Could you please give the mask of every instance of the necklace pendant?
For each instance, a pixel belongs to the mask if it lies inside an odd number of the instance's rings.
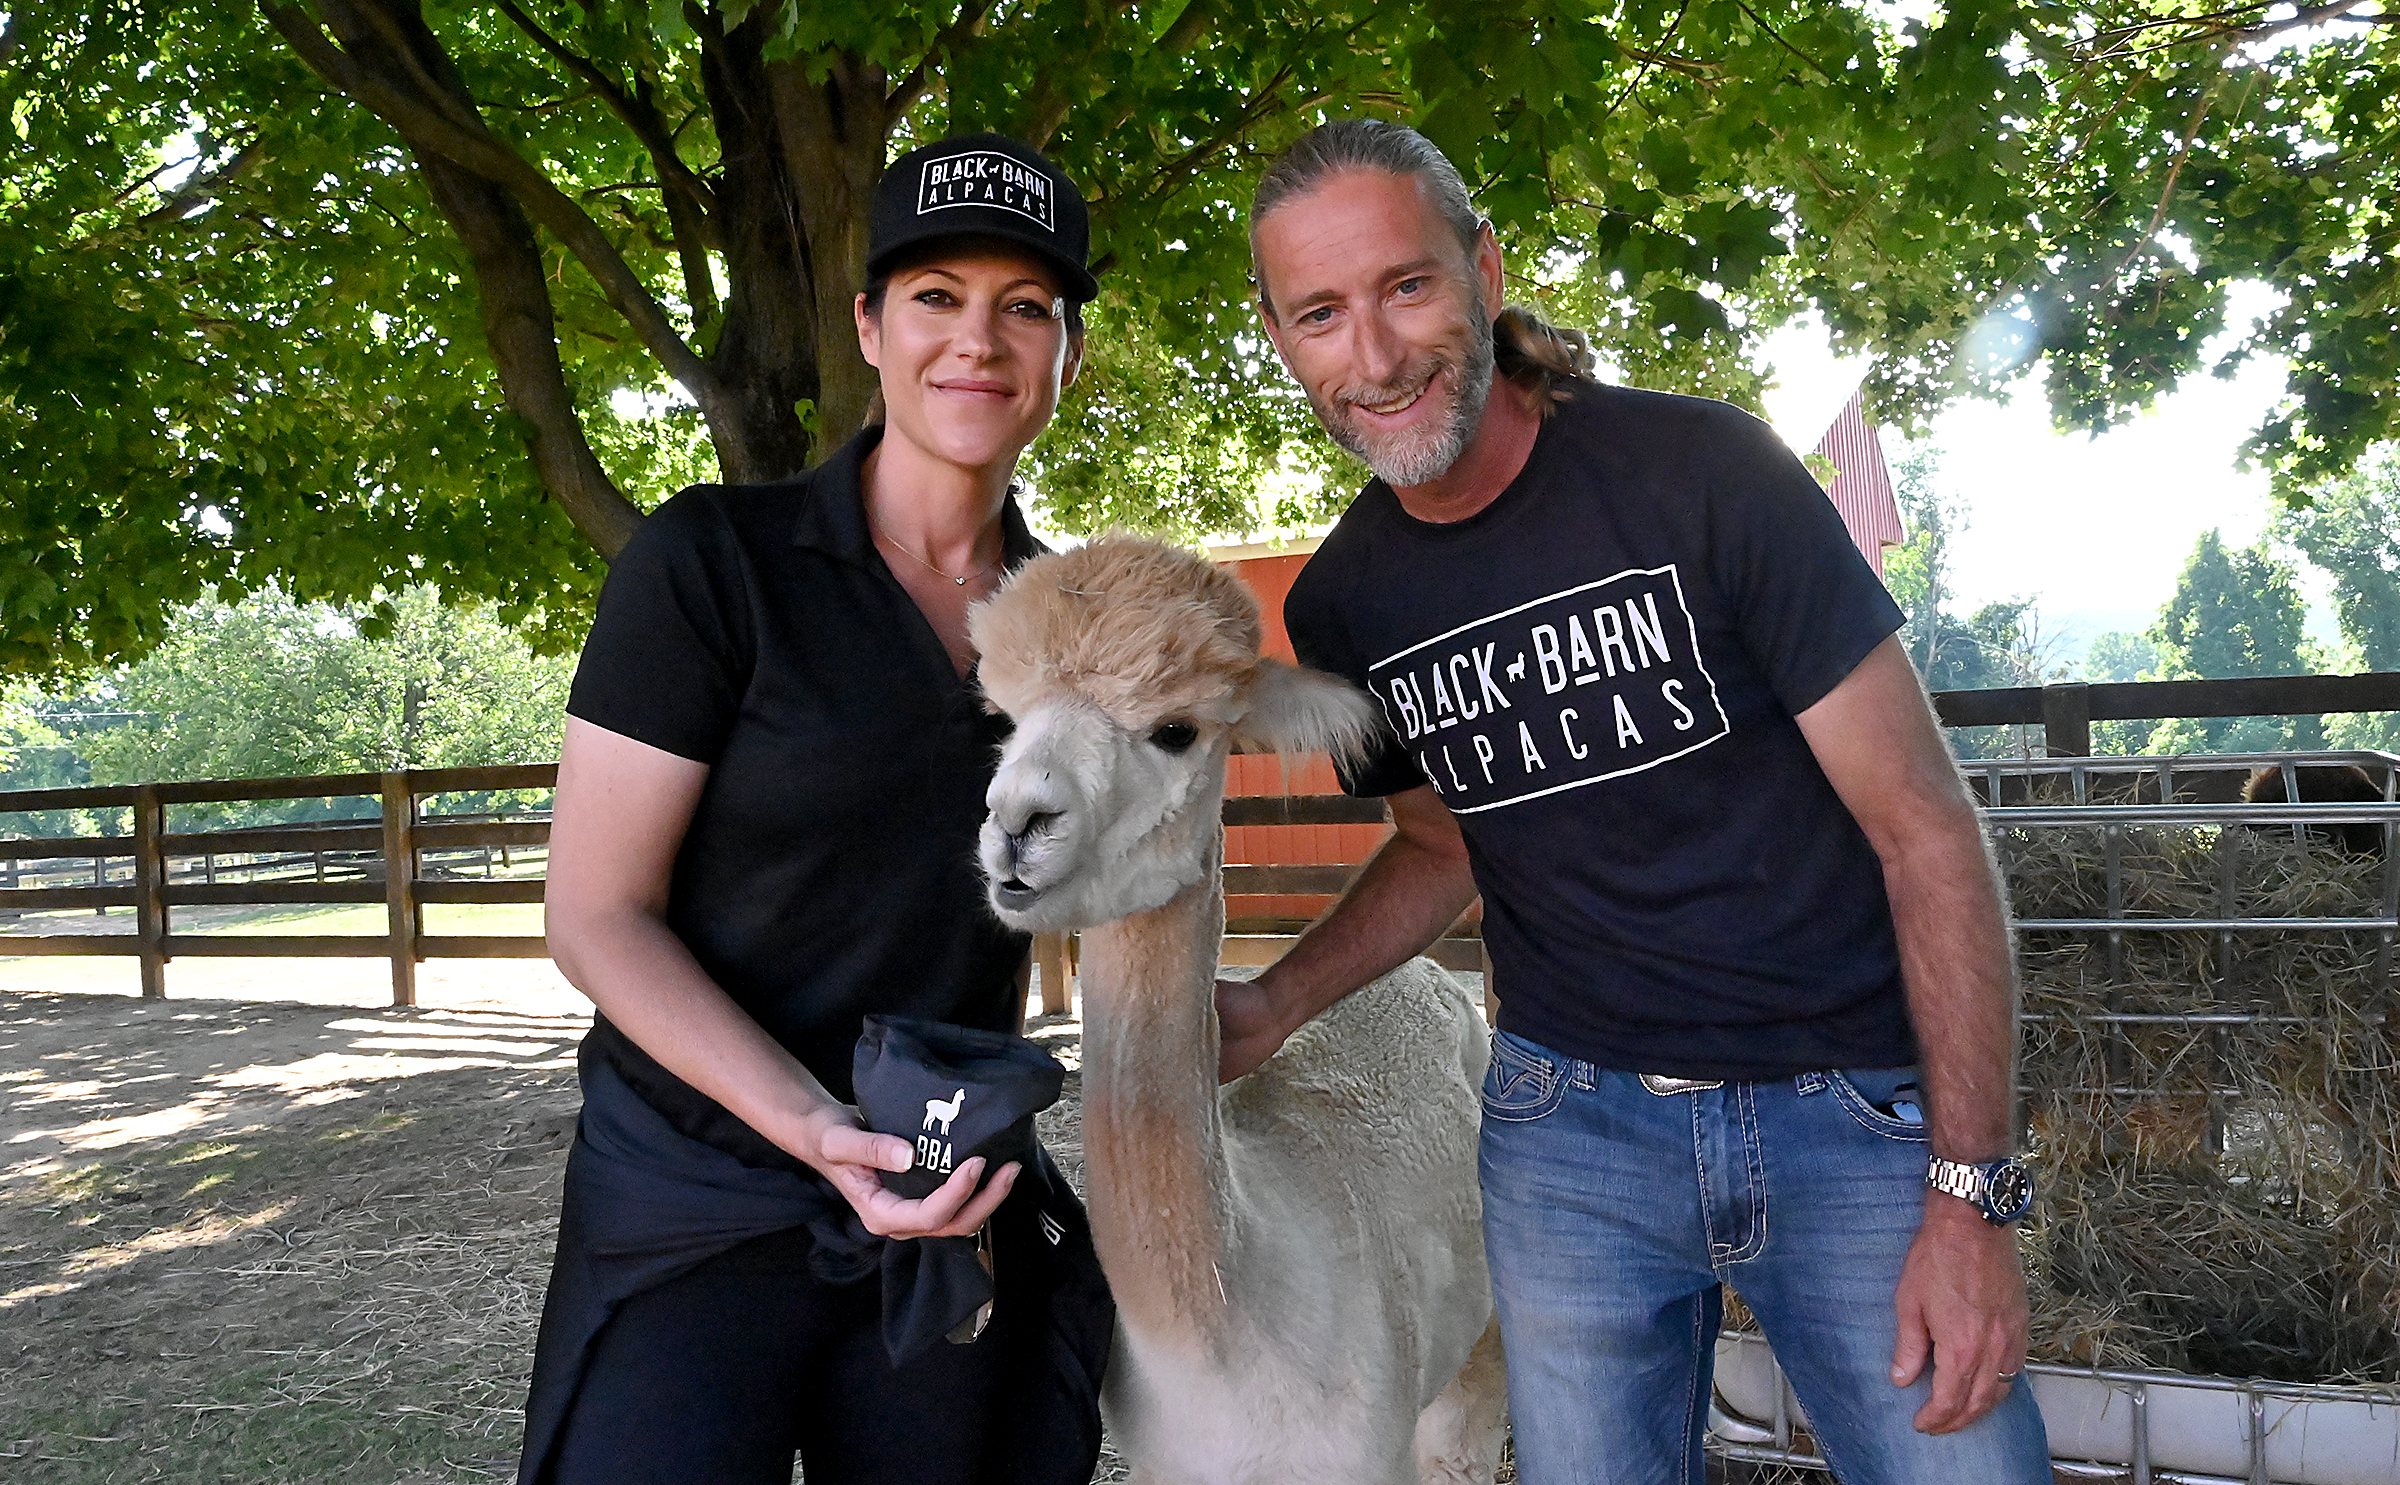
[[[966,584],[967,578],[963,576],[953,577],[953,581],[958,585],[962,587]]]

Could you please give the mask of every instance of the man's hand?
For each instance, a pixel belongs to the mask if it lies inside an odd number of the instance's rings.
[[[1260,1066],[1278,1050],[1288,1034],[1269,989],[1256,980],[1234,981],[1218,979],[1214,993],[1220,1022],[1220,1083],[1231,1082]]]
[[[1220,1082],[1229,1082],[1264,1063],[1292,1032],[1345,995],[1396,967],[1435,941],[1475,899],[1475,886],[1458,823],[1429,784],[1387,798],[1394,830],[1335,905],[1300,937],[1291,950],[1251,982],[1218,981],[1216,999],[1221,1031]]]
[[[1964,1428],[1999,1405],[2025,1363],[2028,1341],[2028,1302],[2015,1233],[1989,1224],[1971,1205],[1945,1194],[1928,1193],[1926,1216],[1907,1256],[1895,1297],[1898,1331],[1891,1376],[1895,1387],[1913,1386],[1930,1360],[1934,1370],[1931,1397],[1915,1416],[1914,1427],[1927,1434],[1947,1434]]]

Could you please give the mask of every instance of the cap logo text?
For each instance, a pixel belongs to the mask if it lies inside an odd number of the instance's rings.
[[[925,161],[921,168],[917,213],[921,216],[950,207],[977,206],[1013,212],[1051,232],[1056,232],[1052,182],[1045,175],[1003,154],[989,151],[975,151]]]

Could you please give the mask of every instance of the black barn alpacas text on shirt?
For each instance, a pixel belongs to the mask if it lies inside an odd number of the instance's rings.
[[[1524,602],[1420,642],[1369,666],[1370,690],[1447,805],[1458,814],[1494,809],[1654,767],[1722,739],[1731,728],[1697,644],[1697,633],[1674,563],[1657,568],[1629,570]]]

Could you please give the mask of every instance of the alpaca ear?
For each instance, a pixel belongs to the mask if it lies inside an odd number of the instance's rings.
[[[1262,657],[1255,679],[1247,690],[1248,709],[1232,729],[1233,744],[1248,751],[1290,754],[1324,750],[1345,766],[1363,760],[1378,717],[1373,700],[1350,683],[1332,675]]]

